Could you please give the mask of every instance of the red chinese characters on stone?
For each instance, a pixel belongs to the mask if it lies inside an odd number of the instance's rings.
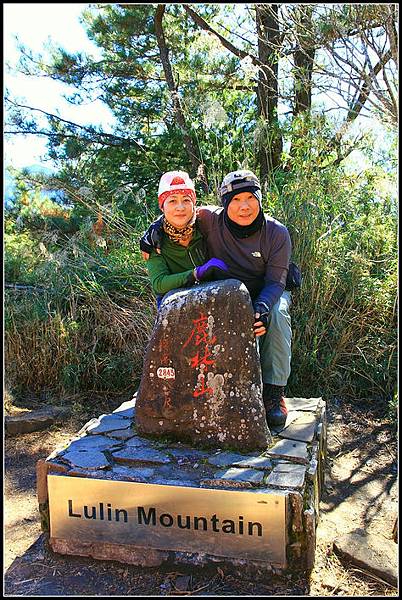
[[[202,313],[198,319],[193,320],[193,328],[189,337],[183,345],[183,348],[187,347],[192,341],[195,346],[200,347],[195,356],[191,357],[190,362],[191,367],[201,371],[197,378],[198,382],[196,387],[193,393],[193,397],[198,397],[208,393],[213,393],[213,389],[206,385],[206,377],[207,367],[216,363],[212,357],[212,353],[210,347],[216,342],[216,337],[212,335],[211,327],[207,316]]]
[[[207,393],[213,393],[213,389],[205,385],[205,379],[206,379],[204,371],[206,367],[204,366],[206,365],[202,364],[200,366],[201,373],[198,376],[198,382],[196,387],[193,393],[193,397],[199,397]]]
[[[210,358],[212,355],[209,349],[208,345],[206,345],[204,351],[202,352],[198,351],[196,355],[197,356],[192,357],[191,360],[191,365],[193,368],[197,368],[202,364],[206,365],[210,365],[214,364],[214,360]],[[200,357],[200,354],[204,354],[205,355]]]
[[[161,362],[165,364],[168,363],[169,359],[169,344],[167,340],[163,338],[159,341],[159,351],[161,355]]]
[[[187,346],[193,337],[195,338],[195,345],[198,346],[203,342],[210,345],[214,344],[216,340],[216,336],[209,340],[209,337],[207,329],[209,325],[207,316],[204,316],[201,312],[200,318],[193,321],[193,328],[191,333],[189,337],[185,343],[184,342],[183,349]]]

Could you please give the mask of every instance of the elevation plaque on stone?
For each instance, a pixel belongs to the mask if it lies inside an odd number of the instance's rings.
[[[102,542],[140,547],[187,552],[198,552],[218,556],[267,561],[282,568],[286,568],[286,560],[285,493],[268,491],[233,491],[217,489],[204,489],[119,481],[110,481],[58,475],[48,475],[49,512],[50,516],[50,537],[91,543]]]

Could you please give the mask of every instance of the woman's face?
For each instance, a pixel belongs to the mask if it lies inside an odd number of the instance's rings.
[[[190,196],[184,192],[176,192],[176,193],[169,195],[164,202],[162,209],[165,217],[170,224],[177,228],[181,228],[185,227],[192,217],[194,208],[193,202]]]

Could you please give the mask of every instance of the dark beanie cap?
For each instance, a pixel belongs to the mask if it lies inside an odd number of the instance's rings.
[[[261,208],[262,199],[262,195],[260,183],[256,175],[251,171],[244,169],[239,169],[239,170],[228,173],[224,178],[220,187],[219,192],[220,200],[225,209],[226,210],[233,197],[239,193],[246,192],[252,193],[258,201]]]
[[[261,206],[262,198],[261,188],[251,185],[250,186],[246,186],[239,189],[233,190],[230,192],[228,192],[221,197],[221,204],[226,210],[228,206],[233,197],[242,192],[249,192],[253,194],[256,198]],[[237,183],[241,183],[240,181]]]

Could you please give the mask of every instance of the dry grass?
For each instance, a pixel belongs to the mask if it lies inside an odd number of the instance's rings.
[[[373,596],[397,596],[397,591],[390,584],[373,574],[350,564],[346,564],[334,553],[330,544],[316,547],[316,555],[315,566],[312,572],[310,582],[310,595],[327,597],[342,596],[362,597]]]
[[[5,335],[6,377],[10,389],[28,390],[39,393],[45,389],[58,391],[65,396],[71,393],[92,390],[104,391],[109,389],[120,392],[136,382],[141,376],[143,356],[153,326],[155,309],[152,301],[135,298],[113,298],[105,296],[80,304],[70,303],[70,308],[67,314],[50,310],[44,319],[40,318],[18,320],[18,315],[10,309],[8,314],[9,322]],[[108,386],[108,379],[112,382],[112,386]]]

